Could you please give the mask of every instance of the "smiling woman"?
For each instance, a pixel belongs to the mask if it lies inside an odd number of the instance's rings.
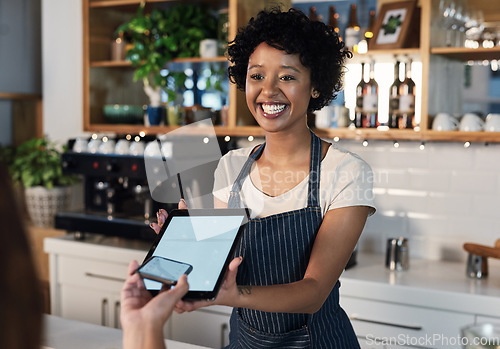
[[[236,255],[242,257],[241,263],[232,264],[216,299],[212,301],[180,302],[177,306],[178,313],[214,304],[234,307],[231,319],[230,348],[312,348],[359,348],[355,334],[347,316],[339,304],[339,278],[356,244],[369,214],[374,213],[371,168],[357,156],[320,139],[307,127],[307,113],[321,108],[329,103],[341,88],[345,57],[351,56],[333,29],[318,21],[311,21],[300,11],[294,9],[284,12],[274,9],[261,12],[240,30],[228,47],[230,80],[245,92],[248,108],[265,133],[265,143],[257,147],[233,150],[221,158],[215,174],[214,195],[216,208],[248,207],[252,215],[244,230]]]

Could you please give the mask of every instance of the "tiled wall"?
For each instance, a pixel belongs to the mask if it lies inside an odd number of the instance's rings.
[[[462,247],[464,242],[472,242],[492,246],[496,239],[500,239],[500,145],[495,144],[473,143],[467,148],[461,143],[426,143],[424,150],[420,149],[420,142],[407,141],[399,142],[399,147],[395,148],[392,141],[370,141],[365,148],[360,141],[341,140],[339,145],[358,154],[371,165],[375,175],[374,184],[375,200],[378,211],[368,221],[359,244],[360,250],[384,253],[386,238],[403,236],[410,239],[410,256],[418,258],[453,260],[466,260],[467,254]]]

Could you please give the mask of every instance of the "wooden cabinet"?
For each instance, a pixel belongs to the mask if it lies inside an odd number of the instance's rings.
[[[142,83],[132,83],[133,70],[127,61],[110,61],[110,45],[113,33],[117,26],[131,16],[136,10],[141,0],[84,0],[83,36],[84,40],[84,130],[94,132],[111,132],[120,134],[145,132],[152,134],[169,132],[176,127],[167,126],[117,125],[106,123],[102,113],[102,105],[107,104],[146,104],[147,100],[142,88]],[[499,47],[489,49],[483,48],[476,49],[437,47],[431,47],[431,24],[433,16],[432,9],[436,2],[429,0],[421,0],[417,3],[421,10],[420,33],[420,47],[413,49],[378,50],[369,51],[368,55],[376,60],[393,59],[394,55],[409,56],[422,63],[421,90],[421,121],[419,130],[404,130],[392,129],[386,130],[341,128],[317,129],[318,136],[336,138],[441,141],[500,142],[500,132],[480,132],[432,131],[428,110],[432,110],[429,95],[432,91],[431,84],[443,77],[434,75],[432,70],[433,58],[438,56],[448,60],[457,60],[464,62],[469,60],[498,59],[500,52]],[[244,94],[231,85],[229,92],[229,115],[227,125],[215,127],[218,135],[248,136],[260,136],[264,133],[254,124],[253,119],[247,109]],[[225,7],[229,8],[229,38],[234,37],[238,27],[245,24],[251,16],[255,14],[267,4],[266,0],[253,1],[237,0],[203,0],[215,9]],[[500,16],[500,3],[483,0],[473,2],[475,6],[481,7],[487,10],[487,19],[499,20]],[[183,64],[195,66],[205,63],[225,64],[225,56],[207,60],[198,58],[178,60]],[[148,6],[164,6],[169,0],[147,0]],[[360,55],[356,55],[353,62],[364,58]],[[379,3],[389,2],[393,0],[380,0]],[[290,0],[284,6],[291,6]]]
[[[142,125],[111,124],[106,122],[102,110],[104,104],[130,104],[143,105],[148,103],[147,97],[143,91],[142,82],[133,82],[133,69],[128,61],[111,61],[111,45],[113,34],[117,27],[135,14],[141,0],[83,0],[83,24],[84,48],[83,85],[84,99],[83,127],[85,131],[98,132],[111,132],[121,134],[131,133],[136,134],[143,132],[152,134],[168,132],[176,127],[156,126],[146,127]],[[229,112],[227,125],[215,127],[218,134],[245,135],[260,133],[257,127],[251,127],[254,123],[253,118],[247,109],[244,94],[234,86],[230,86],[229,93]],[[268,0],[249,1],[241,0],[203,0],[198,2],[207,4],[214,10],[228,8],[229,24],[229,38],[234,38],[237,28],[243,25],[261,9],[272,2]],[[179,63],[183,66],[195,69],[203,68],[208,64],[227,64],[226,57],[216,57],[209,59],[196,58],[176,59],[172,63]],[[147,7],[161,7],[168,6],[174,2],[170,0],[146,0]],[[290,5],[290,1],[282,1],[285,6]]]

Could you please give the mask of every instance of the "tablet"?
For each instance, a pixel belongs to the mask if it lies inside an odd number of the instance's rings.
[[[225,273],[230,262],[233,258],[234,252],[249,216],[248,209],[197,209],[175,210],[171,212],[155,240],[146,257],[145,261],[154,256],[158,256],[191,265],[192,269],[188,276],[189,290],[184,299],[208,300],[215,299],[224,278]],[[160,282],[144,279],[146,288],[154,294],[160,290],[162,285]]]

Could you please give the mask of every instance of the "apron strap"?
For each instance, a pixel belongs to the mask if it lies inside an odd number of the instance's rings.
[[[257,159],[261,156],[263,151],[265,147],[265,143],[263,143],[249,156],[234,183],[230,192],[230,195],[228,203],[228,208],[240,208],[240,196],[239,194],[241,190],[243,182],[249,174],[252,166],[256,159]]]
[[[321,161],[321,139],[311,131],[311,157],[309,171],[308,196],[308,207],[320,207],[319,196]],[[265,143],[263,143],[249,156],[234,183],[231,190],[228,203],[228,208],[240,208],[240,192],[244,181],[249,174],[253,164],[262,154],[265,147]]]
[[[317,136],[311,131],[311,156],[309,174],[308,202],[308,207],[320,207],[320,202],[319,198],[320,188],[321,161],[322,149],[321,139]]]

